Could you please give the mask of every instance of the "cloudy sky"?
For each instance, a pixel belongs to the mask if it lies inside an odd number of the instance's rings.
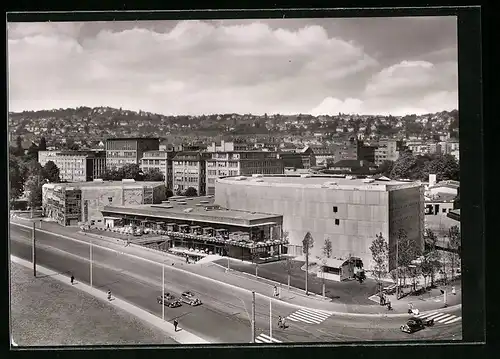
[[[455,17],[410,18],[293,19],[256,20],[52,23],[8,23],[9,111],[15,111],[90,106],[108,106],[133,110],[141,110],[165,114],[255,113],[290,113],[331,114],[346,113],[401,115],[415,113],[427,113],[458,108],[457,26]]]

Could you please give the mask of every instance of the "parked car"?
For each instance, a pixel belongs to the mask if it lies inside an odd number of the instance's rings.
[[[159,305],[160,304],[164,303],[164,305],[170,308],[174,308],[179,307],[182,305],[181,303],[176,297],[169,293],[165,293],[163,297],[161,295],[157,297],[157,301]]]
[[[402,325],[400,328],[402,332],[408,333],[410,334],[425,328],[426,327],[435,325],[434,324],[434,319],[427,320],[419,318],[413,317],[408,320],[406,324]]]
[[[196,297],[192,292],[186,291],[181,294],[181,300],[182,302],[187,304],[193,306],[201,305],[202,303],[200,299],[196,298]]]

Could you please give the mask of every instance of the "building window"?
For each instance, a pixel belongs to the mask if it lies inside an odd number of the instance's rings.
[[[108,197],[108,202],[111,203],[112,201],[112,197]]]
[[[338,212],[338,207],[337,206],[333,206],[333,212],[336,213]]]
[[[335,219],[335,225],[339,225],[340,223],[339,219]]]
[[[446,208],[443,208],[442,211],[444,213],[446,213]]]

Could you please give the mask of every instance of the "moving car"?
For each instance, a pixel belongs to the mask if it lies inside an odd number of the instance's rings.
[[[408,333],[410,334],[425,328],[426,327],[435,325],[434,324],[434,319],[427,320],[419,318],[413,317],[408,320],[406,324],[402,325],[400,328],[402,332]]]
[[[202,303],[192,292],[186,291],[181,294],[181,301],[189,305],[194,306],[201,305]]]
[[[182,305],[181,303],[176,297],[169,293],[165,293],[163,297],[161,295],[157,297],[157,300],[158,304],[162,304],[164,301],[164,305],[170,308],[174,308],[179,307]]]

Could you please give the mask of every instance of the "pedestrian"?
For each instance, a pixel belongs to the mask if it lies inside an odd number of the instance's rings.
[[[74,277],[72,274],[70,279],[72,286],[74,283]]]
[[[186,254],[186,263],[190,264],[189,263],[189,258]]]
[[[454,286],[452,286],[452,294],[455,295],[456,295],[456,291]]]
[[[284,316],[282,319],[282,326],[284,330],[286,327],[285,318]]]
[[[177,332],[178,322],[176,319],[174,319],[173,324],[174,324],[174,328],[175,332]]]
[[[274,292],[274,296],[277,297],[278,297],[278,291],[277,286],[274,286],[274,290],[273,288]]]

